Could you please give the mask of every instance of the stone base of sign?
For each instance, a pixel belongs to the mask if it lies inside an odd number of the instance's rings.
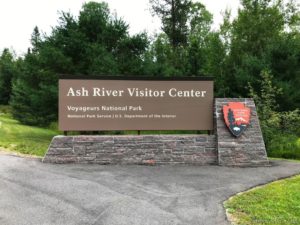
[[[46,155],[42,162],[53,163],[83,163],[106,164],[142,164],[146,165],[165,164],[193,164],[202,165],[217,164],[217,160],[216,139],[215,135],[156,135],[146,136],[143,135],[139,136],[58,136],[54,137]]]
[[[167,164],[187,164],[204,165],[239,166],[267,166],[269,164],[259,122],[254,102],[252,99],[215,99],[215,135],[152,135],[130,136],[58,136],[54,137],[42,162],[55,163],[83,163],[106,164],[140,164],[144,165]],[[238,138],[234,137],[229,131],[225,124],[221,108],[229,102],[242,102],[251,109],[251,119],[250,124],[246,131]]]
[[[215,132],[217,136],[218,162],[219,165],[224,166],[265,166],[269,165],[269,163],[263,138],[255,105],[253,99],[229,98],[216,98],[215,101]],[[222,110],[223,106],[228,104],[230,102],[241,102],[251,109],[251,115],[250,124],[241,136],[237,138],[232,135],[225,124]]]

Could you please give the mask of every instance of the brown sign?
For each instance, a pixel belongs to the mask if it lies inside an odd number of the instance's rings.
[[[70,131],[125,130],[213,130],[213,80],[105,80],[64,79],[59,79],[59,130]]]

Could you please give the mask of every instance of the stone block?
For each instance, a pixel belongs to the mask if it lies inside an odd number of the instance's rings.
[[[84,136],[64,137],[60,136],[54,137],[46,154],[43,161],[51,163],[84,163],[107,164],[139,164],[148,165],[150,160],[154,160],[156,164],[176,164],[180,163],[187,164],[200,164],[202,165],[209,164],[213,161],[217,161],[216,140],[216,136],[200,135],[144,135],[139,136]]]
[[[226,166],[265,166],[270,165],[268,161],[261,131],[258,118],[257,113],[253,99],[240,99],[230,98],[226,99],[215,99],[215,113],[216,127],[217,139],[218,161],[219,165]],[[223,106],[228,104],[230,102],[241,102],[251,109],[251,116],[250,125],[244,132],[240,137],[236,138],[231,135],[225,124],[222,109]]]

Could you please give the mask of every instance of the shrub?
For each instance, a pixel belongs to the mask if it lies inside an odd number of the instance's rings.
[[[300,138],[299,140],[300,132],[300,110],[298,109],[293,111],[281,112],[277,111],[278,109],[278,105],[275,99],[281,94],[281,90],[272,84],[273,77],[268,70],[261,73],[261,79],[260,83],[261,89],[259,93],[255,91],[249,83],[250,94],[253,98],[256,104],[260,120],[262,130],[267,150],[269,156],[274,157],[286,158],[293,159],[300,159]]]
[[[0,105],[0,115],[1,113],[6,114],[10,114],[11,112],[11,107],[7,105]]]
[[[299,139],[296,135],[288,134],[284,134],[286,135],[280,134],[282,135],[277,135],[273,137],[268,149],[268,153],[270,157],[280,158],[293,159],[300,159],[300,137]]]

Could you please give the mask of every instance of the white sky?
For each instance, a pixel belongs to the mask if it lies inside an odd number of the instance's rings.
[[[49,34],[51,31],[51,27],[57,26],[58,14],[59,11],[70,11],[73,15],[77,16],[84,2],[89,2],[89,0],[4,0],[0,2],[0,49],[1,53],[4,47],[13,49],[19,56],[26,52],[28,47],[30,47],[30,37],[35,26],[39,27],[40,31]],[[150,9],[149,0],[106,0],[109,5],[110,10],[117,13],[118,17],[122,17],[130,26],[130,33],[134,34],[146,30],[150,34],[160,30],[160,22],[158,18],[153,18],[149,10]],[[226,8],[231,8],[233,16],[236,15],[237,9],[239,4],[239,0],[200,0],[214,16],[214,27],[216,28],[222,20],[221,11],[225,11]],[[93,0],[99,2],[99,0]]]

